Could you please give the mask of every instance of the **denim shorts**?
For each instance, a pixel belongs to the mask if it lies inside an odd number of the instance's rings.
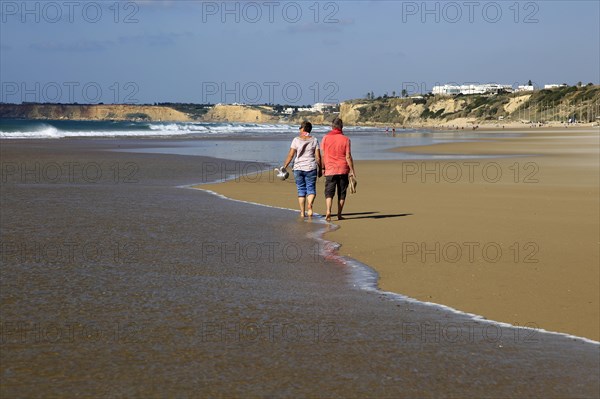
[[[298,197],[305,197],[308,195],[316,195],[316,188],[317,172],[317,168],[311,171],[294,170],[295,181],[297,186],[298,193]]]

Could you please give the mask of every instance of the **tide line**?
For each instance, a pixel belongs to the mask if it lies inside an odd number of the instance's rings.
[[[587,338],[569,334],[524,326],[516,326],[512,324],[488,319],[483,316],[472,313],[465,312],[449,306],[432,302],[421,301],[399,293],[381,290],[378,285],[379,275],[373,268],[355,259],[344,256],[338,254],[341,244],[324,239],[324,234],[332,230],[331,226],[335,226],[334,231],[341,226],[328,222],[320,214],[314,214],[320,217],[311,220],[311,223],[327,225],[327,228],[322,228],[315,232],[306,234],[308,238],[315,240],[322,245],[323,250],[321,255],[326,259],[349,267],[351,274],[351,285],[365,291],[373,292],[384,296],[392,300],[404,303],[412,303],[431,307],[469,318],[474,321],[506,328],[552,335],[556,335],[594,345],[600,346],[600,342]],[[231,198],[211,190],[201,188],[197,186],[226,182],[234,177],[214,182],[176,186],[180,188],[203,191],[223,199],[241,203],[288,211],[296,213],[295,209],[280,207],[259,203]]]

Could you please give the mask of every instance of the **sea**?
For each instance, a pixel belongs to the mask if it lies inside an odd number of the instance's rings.
[[[94,121],[0,119],[0,139],[57,139],[76,138],[121,139],[155,139],[161,145],[151,148],[139,148],[138,152],[182,155],[207,156],[242,161],[266,163],[272,165],[279,165],[286,156],[290,141],[298,132],[298,126],[285,124],[176,122]],[[397,129],[394,135],[383,127],[363,126],[349,126],[344,128],[345,134],[351,137],[353,157],[358,160],[371,160],[473,158],[470,156],[413,154],[390,150],[399,147],[428,145],[446,142],[477,140],[484,135],[475,131],[442,132],[438,131],[409,129]],[[330,130],[329,126],[315,125],[312,132],[319,140]],[[498,133],[499,136],[506,137],[517,134],[511,133]],[[485,137],[490,137],[490,133],[486,133]],[[137,151],[130,148],[128,152]]]

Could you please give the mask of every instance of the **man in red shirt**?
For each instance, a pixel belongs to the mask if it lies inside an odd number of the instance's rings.
[[[332,123],[332,129],[323,139],[321,145],[321,149],[324,168],[324,174],[326,178],[325,192],[327,209],[326,220],[331,221],[331,216],[332,204],[337,188],[338,202],[338,220],[343,220],[342,212],[345,202],[346,194],[349,182],[349,175],[356,176],[351,153],[351,146],[350,139],[342,133],[343,122],[340,118],[336,118]]]

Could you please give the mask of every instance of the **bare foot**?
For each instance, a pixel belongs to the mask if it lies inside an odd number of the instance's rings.
[[[341,214],[337,216],[338,218],[338,220],[345,220],[345,219]]]
[[[331,214],[327,214],[325,219],[327,220],[325,221],[331,221]]]
[[[312,209],[308,209],[307,214],[309,218],[313,216],[313,211]]]
[[[299,217],[302,218],[306,217],[305,211],[304,213],[303,211],[299,213]]]

